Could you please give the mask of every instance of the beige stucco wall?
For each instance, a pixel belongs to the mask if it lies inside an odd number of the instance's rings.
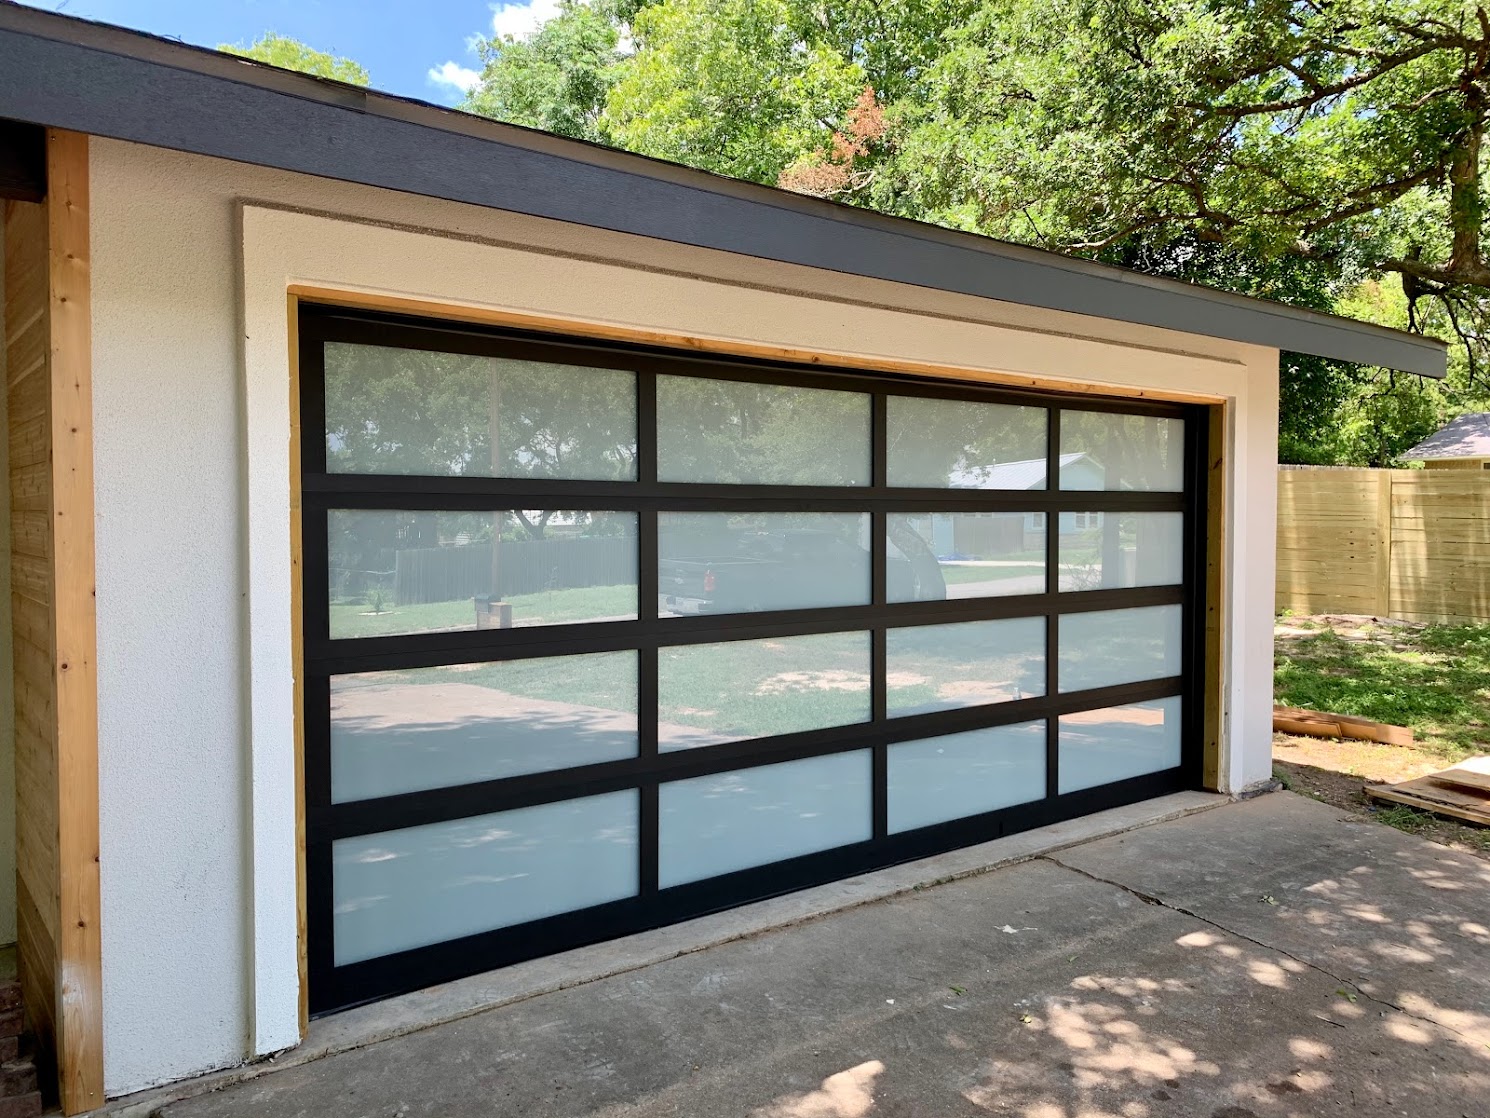
[[[92,146],[94,330],[105,1070],[110,1095],[238,1061],[295,1040],[293,767],[290,626],[287,284],[314,284],[816,351],[1216,395],[1232,403],[1228,503],[1235,516],[1228,570],[1228,738],[1224,782],[1234,789],[1269,775],[1277,351],[960,297],[101,140]]]

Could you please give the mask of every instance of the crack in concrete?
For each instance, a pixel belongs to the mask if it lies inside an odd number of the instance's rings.
[[[1119,881],[1099,876],[1046,853],[1037,856],[1038,860],[1045,861],[1095,882],[1114,887],[1147,904],[1163,908],[1194,919],[1227,935],[1238,938],[1263,950],[1278,954],[1349,988],[1368,1001],[1396,1011],[1414,1020],[1442,1029],[1473,1043],[1479,1043],[1476,1038],[1448,1024],[1414,1012],[1399,1004],[1367,992],[1355,980],[1338,975],[1309,959],[1302,958],[1279,946],[1270,944],[1213,920],[1183,906],[1171,903],[1156,895],[1150,894]]]

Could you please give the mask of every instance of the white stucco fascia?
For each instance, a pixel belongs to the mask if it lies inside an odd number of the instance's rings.
[[[290,329],[286,290],[296,284],[873,359],[904,360],[1220,398],[1228,402],[1227,708],[1222,773],[1228,791],[1269,775],[1277,351],[1080,316],[1062,315],[671,245],[103,140],[93,145],[95,402],[98,523],[100,723],[106,1090],[113,1095],[275,1051],[298,1042],[294,709],[291,597]]]

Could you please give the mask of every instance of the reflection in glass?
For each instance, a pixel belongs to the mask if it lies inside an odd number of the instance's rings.
[[[1149,491],[1180,492],[1183,488],[1184,423],[1182,419],[1064,410],[1060,413],[1060,488],[1069,491]]]
[[[659,792],[659,887],[664,888],[871,839],[871,751],[860,751],[806,759],[661,784]]]
[[[637,655],[635,650],[331,676],[331,731],[332,801],[345,802],[629,758],[637,755]]]
[[[659,750],[666,752],[746,739],[866,722],[870,717],[870,637],[867,631],[665,647],[658,652]]]
[[[345,638],[631,619],[637,615],[635,512],[532,510],[457,512],[379,510],[331,510],[328,519],[330,636]]]
[[[1059,620],[1059,690],[1066,692],[1178,676],[1181,669],[1182,607],[1177,604],[1063,615]]]
[[[1153,701],[1062,716],[1059,720],[1059,790],[1061,794],[1177,767],[1181,762],[1181,700],[1177,696]]]
[[[633,372],[536,361],[329,342],[325,346],[327,468],[330,473],[632,480],[636,477],[636,396]]]
[[[938,512],[887,514],[887,599],[890,603],[1042,593],[1046,590],[1045,561],[1045,513]]]
[[[1183,513],[1172,512],[1118,513],[1090,512],[1067,512],[1059,515],[1060,591],[1076,591],[1180,584],[1183,558]]]
[[[870,396],[860,393],[662,375],[657,377],[657,433],[658,481],[673,482],[838,486],[862,486],[870,484]]]
[[[638,792],[625,791],[338,840],[333,843],[333,930],[335,962],[338,966],[635,896],[639,885],[637,842]]]
[[[659,615],[714,614],[869,604],[870,598],[869,514],[856,513],[660,513],[659,518]]]
[[[1042,408],[962,401],[892,396],[888,398],[887,423],[888,445],[888,485],[898,487],[1004,490],[1041,490],[1046,488],[1048,413]]]
[[[1044,694],[1045,654],[1045,619],[1039,617],[892,628],[886,631],[887,712],[892,717],[1010,701]]]
[[[1046,793],[1046,723],[1040,720],[894,744],[888,746],[888,832],[896,833],[1041,799]]]

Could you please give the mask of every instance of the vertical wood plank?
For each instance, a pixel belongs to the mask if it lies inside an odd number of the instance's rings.
[[[291,292],[287,297],[289,391],[290,395],[290,529],[293,686],[295,714],[293,731],[295,808],[298,998],[299,1037],[304,1040],[309,1027],[308,913],[306,858],[305,737],[304,623],[301,476],[301,445],[303,436],[300,403],[299,298]]]
[[[1389,616],[1392,608],[1391,594],[1392,544],[1392,515],[1393,471],[1381,470],[1377,476],[1378,488],[1376,513],[1377,575],[1377,606],[1374,612],[1382,616]]]
[[[82,134],[49,129],[47,142],[51,415],[53,560],[55,575],[55,672],[60,906],[56,990],[59,1087],[64,1114],[77,1114],[103,1104],[95,583],[88,137]]]

